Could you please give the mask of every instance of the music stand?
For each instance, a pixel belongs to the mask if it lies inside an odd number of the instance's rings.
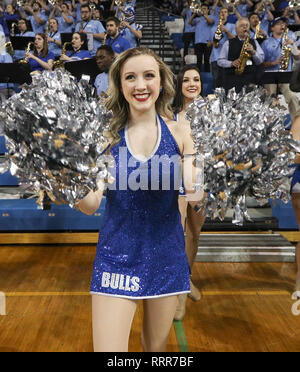
[[[278,84],[276,85],[283,84],[289,84],[292,75],[292,71],[290,72],[280,72],[276,71],[278,72],[264,72],[263,76],[261,78],[260,83],[264,85],[265,84]]]
[[[288,25],[289,30],[295,32],[300,31],[300,25],[298,24],[294,24],[292,25]]]
[[[74,34],[70,33],[61,33],[61,39],[62,45],[67,42],[72,42],[72,35]],[[70,47],[71,49],[73,48],[71,47]],[[67,50],[69,50],[68,48]]]
[[[90,59],[82,60],[78,61],[68,62],[65,63],[65,69],[68,71],[79,80],[81,79],[82,75],[86,75],[90,76],[90,83],[92,86],[97,76],[100,72],[100,71],[96,63],[95,57]]]
[[[16,30],[16,34],[19,33],[18,24],[18,20],[8,20],[6,21],[7,25],[7,26],[11,34],[12,26],[12,24],[15,23],[17,24]],[[27,31],[29,32],[33,32],[33,30],[32,25],[30,20],[24,20],[26,23],[27,27]]]
[[[8,84],[12,83],[21,85],[27,83],[27,84],[31,84],[32,82],[32,78],[31,78],[29,65],[25,64],[25,65],[17,63],[0,63],[0,82]]]

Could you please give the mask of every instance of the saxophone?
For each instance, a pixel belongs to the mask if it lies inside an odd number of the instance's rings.
[[[53,67],[53,69],[64,68],[65,61],[63,61],[59,59],[59,60],[54,62]],[[65,54],[66,54],[67,49],[68,45],[72,45],[72,42],[65,42],[63,45],[61,55],[60,57]]]
[[[236,75],[240,75],[243,74],[244,71],[247,64],[248,59],[252,56],[251,55],[246,49],[246,47],[249,43],[250,39],[250,34],[249,32],[243,44],[241,52],[239,57],[240,63],[239,67],[235,69],[235,73]]]
[[[216,31],[214,37],[214,46],[215,48],[219,48],[220,42],[223,37],[223,33],[222,32],[221,27],[223,24],[223,19],[224,18],[220,17],[219,23]]]
[[[30,52],[32,46],[34,46],[34,42],[29,42],[25,51],[25,55]],[[27,57],[25,57],[25,58],[19,61],[18,62],[18,63],[23,64],[27,64],[29,61]]]
[[[288,39],[288,29],[287,27],[283,35],[282,42],[282,48],[281,55],[282,59],[280,69],[281,71],[285,71],[288,69],[292,48],[287,45],[286,44],[286,43]]]
[[[6,52],[12,56],[10,57],[14,57],[15,52],[13,46],[11,42],[6,42],[8,43],[5,43]]]
[[[261,38],[260,33],[260,28],[261,22],[260,20],[256,27],[256,30],[254,39],[256,40],[260,38]]]
[[[102,45],[105,46],[106,44],[107,36],[108,36],[106,32],[102,41]]]

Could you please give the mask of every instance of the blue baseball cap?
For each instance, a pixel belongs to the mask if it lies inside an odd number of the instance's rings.
[[[282,21],[286,23],[288,23],[288,19],[285,17],[278,17],[274,19],[271,23],[271,27],[272,27],[277,23],[280,21]]]

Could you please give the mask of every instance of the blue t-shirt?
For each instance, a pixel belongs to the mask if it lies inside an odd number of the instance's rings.
[[[219,47],[217,49],[214,45],[212,48],[210,59],[211,62],[215,62],[217,61],[221,51],[224,44],[228,39],[227,33],[225,31],[221,34],[223,34],[223,38],[221,39],[219,43]],[[233,34],[236,35],[236,28],[234,24],[230,23],[226,23],[224,26]],[[211,30],[210,41],[213,41],[214,39],[215,34],[218,27],[218,25],[214,25]]]
[[[31,59],[29,61],[30,67],[32,72],[35,71],[42,71],[46,70],[35,60]],[[46,55],[48,56],[43,57],[40,55],[36,56],[40,59],[45,62],[48,62],[50,60],[55,60],[55,58],[52,52],[50,52]]]
[[[265,40],[261,46],[264,52],[265,56],[265,62],[273,62],[279,58],[281,56],[282,52],[282,38],[276,39],[278,38],[271,37],[266,40]],[[273,66],[271,66],[265,69],[265,71],[279,71],[280,69],[280,64]],[[288,69],[284,71],[291,71],[292,67],[292,55],[291,55],[288,68]]]
[[[90,52],[86,50],[80,50],[75,53],[73,52],[75,51],[67,51],[66,55],[71,58],[72,58],[73,61],[77,61],[88,58],[92,58],[92,56]]]
[[[125,29],[120,32],[121,36],[127,40],[129,41],[130,47],[131,48],[135,48],[137,45],[137,39],[133,33],[132,33],[128,27],[125,28]],[[142,30],[143,27],[141,25],[131,24],[130,26],[135,30],[140,31],[138,30]]]
[[[203,16],[202,16],[194,18],[192,25],[195,25],[195,44],[204,43],[206,44],[209,41],[210,37],[211,31],[213,24],[209,24]],[[209,16],[211,19],[215,21],[213,17]]]
[[[74,24],[74,18],[69,15],[67,17],[73,20],[71,24],[67,23],[63,17],[63,16],[58,17],[56,18],[58,22],[59,26],[59,31],[62,33],[71,33],[73,32]]]
[[[87,32],[87,33],[98,34],[105,33],[105,30],[101,22],[96,20],[91,20],[87,22],[84,22],[82,26],[83,30]],[[101,41],[94,38],[93,39],[93,50],[91,50],[92,57],[93,56],[97,55],[96,54],[97,49],[101,46],[102,42]],[[75,28],[75,30],[76,32],[80,32],[81,26],[80,22],[79,24],[78,22]]]
[[[185,18],[185,22],[184,31],[186,33],[193,33],[195,32],[195,28],[197,27],[194,26],[189,24],[189,21],[192,16],[192,11],[189,9],[186,14]]]
[[[94,85],[96,87],[98,96],[103,92],[104,92],[107,90],[109,83],[109,74],[104,72],[97,75],[97,76],[95,80]]]
[[[49,51],[53,53],[55,57],[59,57],[61,54],[61,46],[54,42],[48,42],[48,47]],[[55,40],[61,41],[61,36],[60,32],[52,33],[50,31],[49,36],[49,37],[54,39]]]
[[[39,15],[38,13],[38,18],[42,19],[46,22],[42,24],[40,24],[35,20],[33,15],[27,17],[27,19],[31,21],[33,31],[35,34],[39,33],[43,33],[45,29],[46,23],[48,19],[47,16],[41,13]]]
[[[129,41],[125,39],[119,34],[115,39],[109,37],[106,39],[106,43],[105,45],[111,46],[114,52],[119,54],[127,50],[128,49],[130,49],[130,45]]]

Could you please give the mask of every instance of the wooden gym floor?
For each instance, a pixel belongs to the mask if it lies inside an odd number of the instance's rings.
[[[292,298],[296,268],[296,264],[284,263],[196,263],[193,270],[193,281],[201,289],[202,298],[197,304],[188,299],[186,316],[182,322],[174,322],[168,341],[168,352],[186,351],[194,352],[213,351],[300,351],[300,316],[293,315],[292,306],[300,308]],[[91,299],[88,293],[95,250],[95,245],[82,245],[17,245],[11,246],[0,245],[0,291],[6,294],[6,316],[0,316],[0,351],[23,352],[29,351],[42,352],[92,352],[91,309]],[[139,305],[134,321],[130,341],[130,351],[142,351],[140,341],[140,333],[142,318],[142,306]]]

